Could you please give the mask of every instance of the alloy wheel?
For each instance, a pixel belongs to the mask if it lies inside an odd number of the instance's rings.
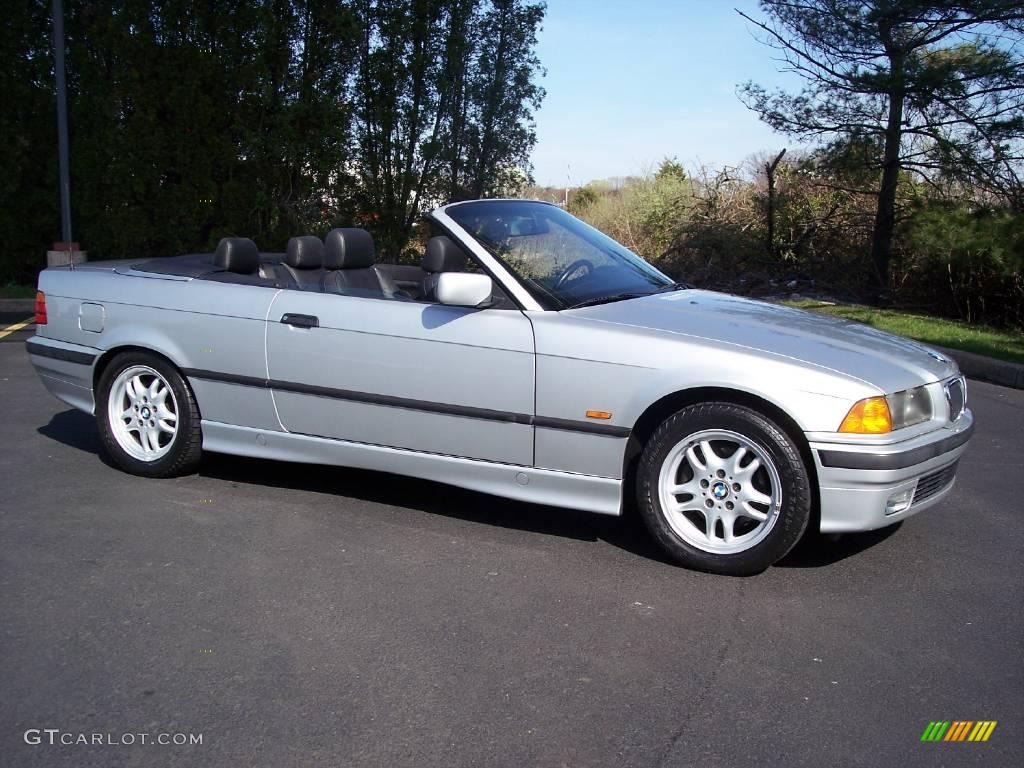
[[[726,430],[703,430],[689,435],[675,445],[667,454],[659,474],[659,496],[664,516],[672,530],[687,543],[706,552],[717,554],[731,554],[748,550],[764,540],[778,520],[782,499],[780,474],[766,449],[739,433]]]
[[[154,461],[165,455],[173,446],[178,424],[178,405],[171,387],[157,371],[147,366],[133,365],[120,373],[111,386],[108,402],[107,415],[112,434],[121,448],[133,458],[148,462]]]

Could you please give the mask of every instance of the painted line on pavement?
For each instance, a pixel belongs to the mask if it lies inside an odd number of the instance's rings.
[[[35,317],[31,317],[23,321],[8,326],[0,331],[0,339],[6,338],[5,337],[25,328],[26,327],[33,324],[35,321]]]

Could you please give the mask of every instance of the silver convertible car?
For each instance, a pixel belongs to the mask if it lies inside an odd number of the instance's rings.
[[[785,555],[809,527],[824,532],[866,531],[895,523],[937,503],[950,489],[974,425],[962,377],[953,361],[924,346],[862,325],[677,284],[639,257],[553,204],[517,200],[480,200],[446,205],[428,216],[431,235],[420,266],[377,263],[373,239],[364,229],[334,229],[325,238],[295,237],[284,254],[261,253],[248,238],[225,238],[213,253],[46,269],[39,278],[37,334],[26,343],[30,358],[48,389],[60,400],[96,416],[104,447],[118,467],[139,475],[158,477],[190,471],[206,451],[399,473],[530,502],[616,515],[635,502],[652,536],[675,560],[689,567],[727,574],[758,573]]]

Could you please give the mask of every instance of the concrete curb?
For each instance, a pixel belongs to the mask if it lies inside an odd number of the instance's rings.
[[[34,299],[6,298],[0,299],[0,311],[5,312],[24,312],[30,315],[34,315],[35,307]]]
[[[1000,385],[1017,389],[1024,389],[1024,365],[1007,361],[1003,361],[978,354],[960,350],[955,350],[942,347],[934,347],[957,362],[962,372],[969,378],[978,379]]]

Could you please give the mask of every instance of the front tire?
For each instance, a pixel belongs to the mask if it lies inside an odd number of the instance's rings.
[[[189,472],[197,466],[201,457],[201,432],[199,411],[193,394],[187,383],[175,367],[162,358],[146,352],[126,352],[116,356],[103,371],[97,389],[97,420],[104,451],[116,465],[129,473],[149,477],[169,477]]]
[[[797,445],[778,425],[755,410],[730,403],[714,402],[686,407],[669,418],[657,429],[645,445],[638,468],[637,489],[641,515],[651,535],[672,558],[688,568],[729,575],[750,575],[764,570],[787,554],[803,535],[811,515],[811,481]]]

